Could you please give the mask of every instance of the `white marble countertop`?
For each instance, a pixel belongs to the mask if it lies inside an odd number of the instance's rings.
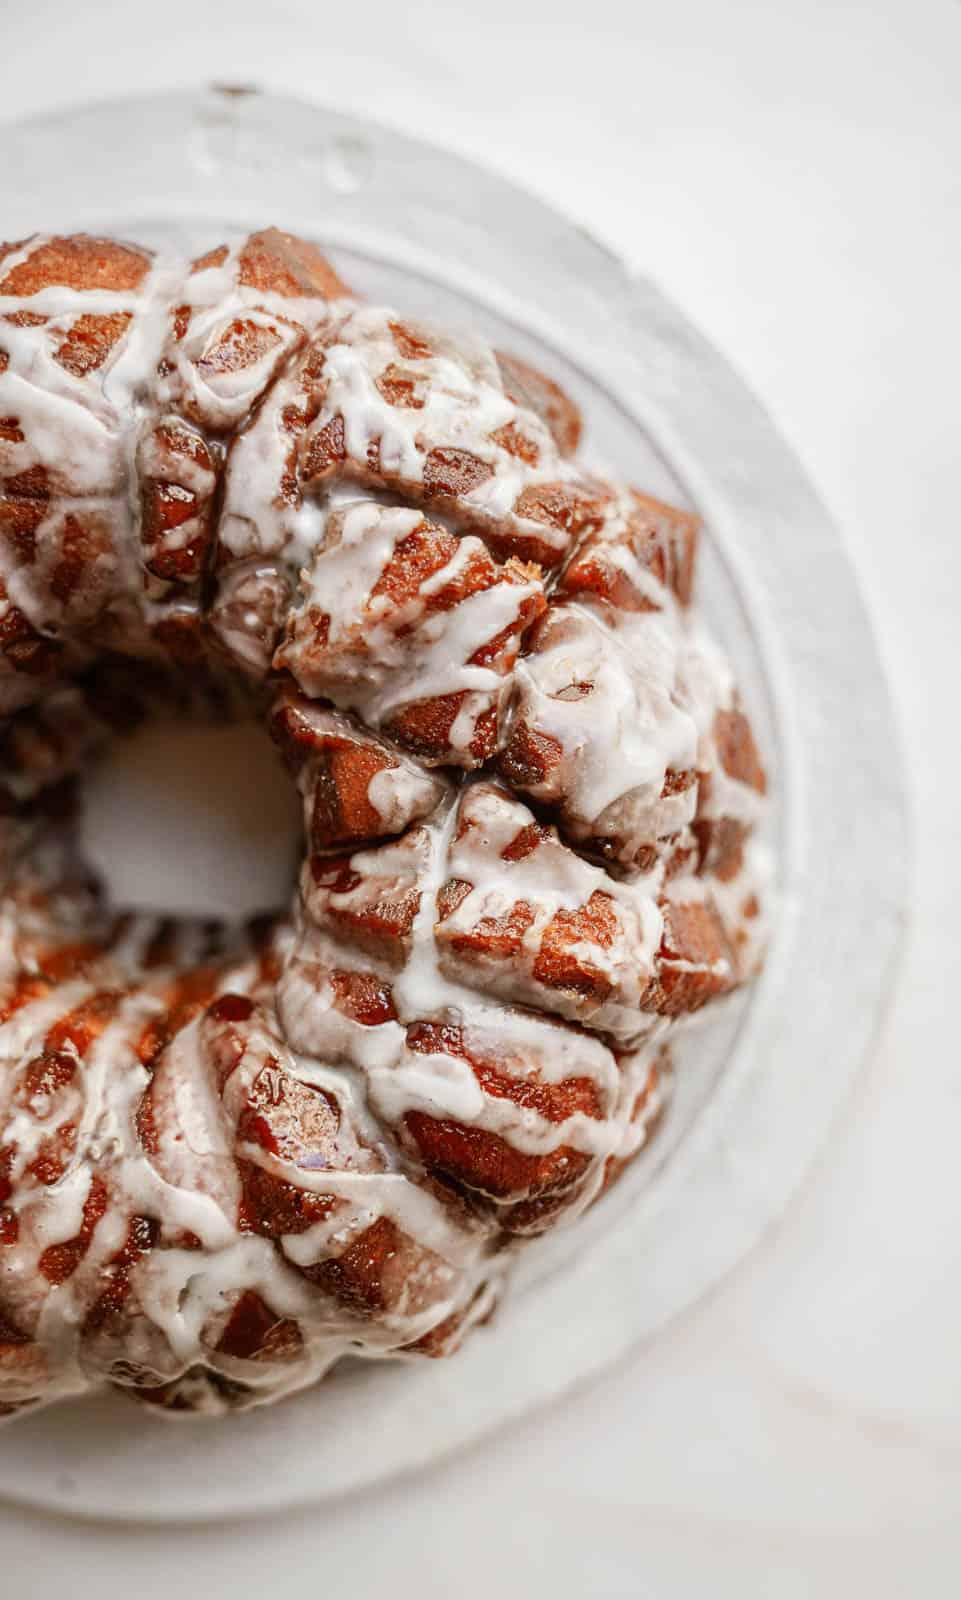
[[[0,120],[80,99],[206,80],[255,81],[377,116],[497,166],[573,213],[656,280],[720,346],[764,399],[845,529],[880,633],[902,721],[917,824],[915,910],[898,987],[881,1041],[830,1144],[777,1235],[715,1297],[591,1391],[426,1477],[352,1504],[283,1521],[179,1533],[63,1524],[0,1507],[0,1593],[44,1600],[53,1594],[238,1597],[328,1585],[363,1596],[391,1586],[402,1595],[702,1596],[955,1595],[961,1590],[961,1239],[957,1151],[961,1137],[961,1063],[948,1000],[961,985],[958,711],[961,508],[957,374],[961,366],[961,99],[957,91],[961,7],[952,0],[738,0],[733,4],[600,0],[579,9],[520,0],[332,8],[302,0],[207,5],[188,14],[145,5],[7,3],[0,7]]]

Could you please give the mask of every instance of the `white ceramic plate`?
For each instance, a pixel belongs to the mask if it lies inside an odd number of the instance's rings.
[[[749,1251],[784,1208],[826,1133],[870,1044],[892,979],[905,891],[905,833],[899,754],[881,667],[851,569],[837,534],[767,417],[723,361],[658,292],[570,222],[504,180],[401,135],[308,105],[254,94],[211,90],[102,105],[3,129],[0,169],[0,236],[85,227],[152,243],[207,247],[239,229],[275,222],[326,244],[348,281],[417,313],[479,327],[560,377],[584,406],[590,450],[646,488],[694,503],[706,522],[701,601],[736,664],[775,785],[771,840],[777,863],[780,911],[764,978],[686,1046],[668,1127],[625,1180],[584,1221],[530,1249],[501,1313],[452,1362],[416,1365],[346,1363],[315,1391],[270,1410],[214,1423],[165,1423],[119,1397],[91,1398],[27,1417],[0,1433],[0,1494],[21,1502],[96,1517],[202,1519],[267,1511],[344,1494],[429,1462],[583,1383],[702,1296]]]

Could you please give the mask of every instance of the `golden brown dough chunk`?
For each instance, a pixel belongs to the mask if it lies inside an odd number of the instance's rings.
[[[342,851],[363,842],[401,833],[410,823],[433,813],[447,792],[441,778],[427,772],[397,748],[371,734],[350,717],[321,707],[288,687],[277,700],[272,716],[272,732],[296,778],[304,800],[305,826],[311,849],[317,853]]]
[[[362,501],[329,515],[324,543],[304,579],[304,603],[291,619],[287,636],[273,663],[290,671],[306,694],[325,697],[385,733],[426,762],[476,767],[497,749],[510,675],[525,631],[545,607],[539,571],[511,559],[503,567],[493,560],[482,541],[472,535],[459,538],[411,511]]]
[[[574,454],[580,441],[582,428],[580,412],[569,396],[553,379],[514,355],[498,350],[496,357],[507,395],[517,405],[532,411],[545,422],[562,455],[569,456]]]

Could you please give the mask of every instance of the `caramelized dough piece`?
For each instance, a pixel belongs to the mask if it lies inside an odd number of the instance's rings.
[[[554,602],[530,639],[529,651],[517,670],[513,717],[500,764],[510,785],[555,813],[565,834],[592,854],[649,870],[693,819],[696,807],[697,726],[678,694],[678,636],[652,612],[643,614],[634,628],[619,631],[584,606]]]
[[[573,456],[580,441],[582,426],[580,412],[568,395],[555,381],[520,358],[502,351],[496,351],[496,358],[507,396],[516,405],[532,411],[545,423],[562,455]]]
[[[150,268],[151,256],[139,247],[83,234],[20,243],[4,247],[4,255],[20,253],[26,245],[33,245],[25,259],[6,269],[0,281],[0,295],[30,297],[54,285],[76,290],[130,291],[139,288]]]
[[[441,969],[462,982],[628,1039],[642,1031],[641,1003],[649,983],[660,923],[650,898],[635,887],[617,883],[563,846],[553,829],[538,825],[529,810],[500,789],[481,783],[464,792],[447,863],[448,878],[439,898],[435,932]]]
[[[323,709],[289,687],[277,698],[272,717],[272,733],[295,774],[304,802],[304,820],[310,847],[316,853],[343,851],[360,843],[402,833],[409,824],[434,812],[446,792],[444,783],[402,753],[343,714]]]
[[[519,404],[506,393],[501,369],[487,346],[401,323],[388,311],[368,307],[351,313],[323,336],[322,403],[299,443],[298,468],[303,486],[311,491],[337,477],[392,490],[451,516],[462,532],[478,532],[500,558],[512,555],[548,568],[558,565],[578,537],[601,526],[613,492],[584,475],[564,457],[540,408]]]
[[[525,630],[545,607],[539,572],[512,560],[500,567],[475,536],[459,538],[408,510],[362,501],[329,515],[324,542],[304,580],[304,603],[291,619],[287,639],[275,656],[275,666],[289,670],[307,694],[325,697],[384,732],[426,762],[445,762],[470,768],[484,762],[496,750],[511,671]]]
[[[197,581],[206,567],[212,535],[214,499],[218,487],[220,462],[216,450],[197,429],[173,415],[157,422],[141,440],[138,449],[138,470],[141,498],[141,538],[146,569],[157,578],[185,583]]]
[[[270,228],[249,236],[240,253],[238,278],[242,285],[290,298],[319,295],[328,301],[350,296],[351,292],[323,254],[311,243],[276,228]]]
[[[608,603],[613,609],[629,613],[661,609],[665,602],[660,591],[665,588],[685,607],[691,603],[699,524],[698,517],[631,489],[621,498],[621,518],[583,542],[564,572],[558,589],[564,596]]]
[[[201,1022],[189,1061],[164,1058],[145,1101],[153,1160],[169,1181],[206,1188],[225,1209],[237,1208],[241,1230],[276,1243],[294,1275],[312,1287],[299,1290],[304,1320],[329,1318],[335,1301],[341,1321],[371,1323],[366,1338],[388,1344],[415,1337],[446,1315],[460,1285],[456,1266],[411,1236],[404,1225],[405,1212],[422,1217],[436,1213],[436,1236],[451,1234],[451,1249],[460,1248],[468,1265],[478,1243],[476,1224],[455,1206],[456,1215],[408,1179],[386,1169],[382,1154],[365,1142],[351,1094],[328,1073],[325,1084],[299,1078],[291,1056],[261,1010],[242,994],[226,994],[211,1007]],[[188,1072],[197,1084],[193,1105],[208,1104],[206,1147],[225,1151],[220,1168],[208,1158],[192,1170],[190,1147],[184,1148],[180,1108],[187,1106],[182,1087]],[[216,1370],[216,1354],[225,1354],[222,1318],[211,1323],[210,1339],[217,1342],[206,1357]],[[284,1337],[281,1360],[302,1354],[290,1328]],[[277,1359],[261,1347],[244,1359]]]

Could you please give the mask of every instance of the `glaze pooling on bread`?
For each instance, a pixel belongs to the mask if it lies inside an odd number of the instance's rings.
[[[272,229],[186,262],[86,236],[25,240],[0,252],[0,1414],[111,1382],[166,1410],[215,1412],[269,1401],[313,1382],[344,1354],[444,1356],[491,1311],[519,1243],[589,1206],[647,1140],[666,1101],[672,1031],[757,970],[764,938],[755,828],[764,810],[765,775],[730,672],[691,608],[698,524],[691,515],[585,471],[575,458],[581,418],[560,387],[513,356],[358,301],[313,246]],[[290,909],[242,929],[131,914],[106,903],[76,848],[76,793],[84,767],[158,705],[209,718],[264,715],[303,800],[305,856]]]

